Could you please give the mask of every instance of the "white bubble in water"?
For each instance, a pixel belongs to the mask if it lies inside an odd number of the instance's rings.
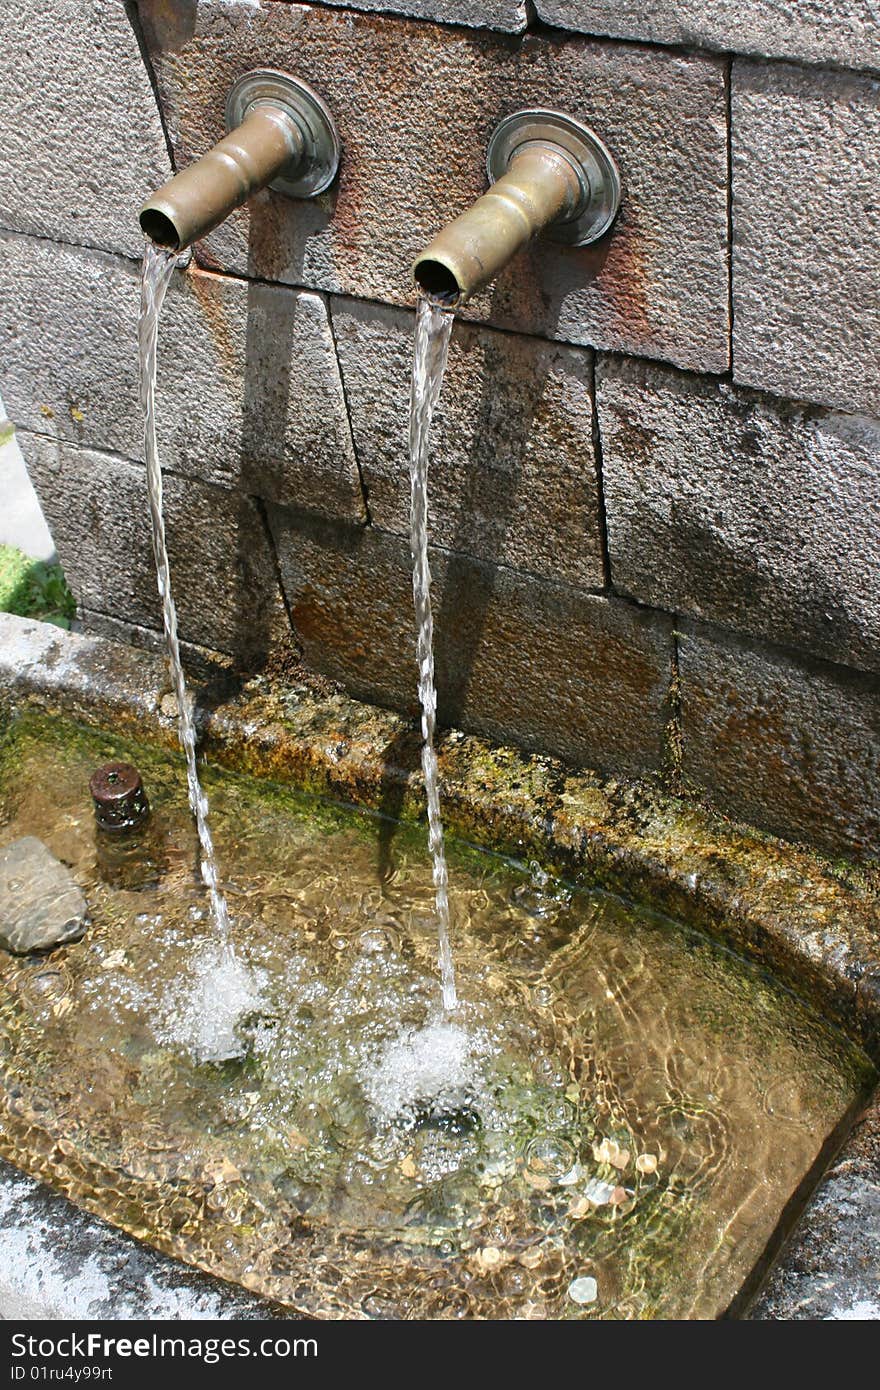
[[[598,1207],[610,1204],[612,1196],[616,1190],[615,1185],[592,1177],[586,1184],[583,1191],[584,1195],[594,1206]]]
[[[572,1301],[581,1306],[590,1304],[596,1301],[598,1294],[597,1280],[590,1276],[581,1276],[572,1281],[568,1288],[568,1296]]]

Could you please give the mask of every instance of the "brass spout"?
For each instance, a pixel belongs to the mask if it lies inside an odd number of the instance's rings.
[[[336,174],[341,153],[333,119],[323,102],[304,82],[273,70],[256,70],[239,79],[230,92],[225,111],[229,133],[204,156],[175,176],[146,202],[138,215],[143,232],[161,246],[181,251],[211,231],[258,190],[268,186],[297,197],[312,197],[328,188]]]
[[[543,231],[568,244],[584,245],[604,234],[612,224],[620,203],[620,181],[615,163],[607,149],[589,128],[557,112],[523,110],[505,118],[493,133],[487,154],[490,190],[439,233],[414,263],[413,278],[423,295],[440,307],[457,308],[493,279],[527,242]]]
[[[145,234],[160,245],[175,250],[183,250],[196,240],[206,235],[258,190],[266,186],[289,164],[302,154],[301,132],[287,114],[278,108],[267,106],[253,109],[242,124],[218,143],[204,156],[174,177],[146,202],[140,213],[140,224]]]
[[[421,290],[436,303],[451,307],[462,305],[478,289],[490,282],[528,241],[548,224],[573,214],[582,191],[573,165],[550,147],[538,143],[523,147],[511,161],[508,172],[467,210],[439,233],[414,265],[414,277]]]

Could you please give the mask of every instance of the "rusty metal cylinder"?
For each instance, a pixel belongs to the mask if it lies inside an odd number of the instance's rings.
[[[143,824],[149,816],[150,808],[140,774],[135,767],[128,763],[115,761],[104,765],[95,771],[89,781],[89,788],[94,804],[96,824],[100,830],[115,833],[131,830]]]
[[[200,159],[176,175],[146,202],[140,212],[140,224],[145,234],[158,244],[172,250],[183,250],[218,226],[228,215],[302,156],[304,144],[302,132],[290,115],[276,105],[252,106],[242,123]]]
[[[493,280],[499,272],[544,226],[574,213],[581,196],[581,184],[572,163],[549,145],[537,144],[523,146],[511,161],[508,172],[466,211],[441,231],[415,262],[413,273],[416,284],[433,303],[451,308],[464,304],[475,292]]]

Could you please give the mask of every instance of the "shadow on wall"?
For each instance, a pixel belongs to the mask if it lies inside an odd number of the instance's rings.
[[[239,472],[239,494],[242,506],[253,507],[263,534],[283,610],[290,617],[275,546],[263,501],[266,466],[284,466],[287,452],[288,403],[293,389],[293,348],[296,324],[291,297],[274,293],[250,278],[248,288]],[[267,604],[259,611],[259,628],[255,631],[255,607],[244,583],[237,588],[235,621],[237,649],[253,652],[252,663],[264,667],[271,656],[273,643],[281,640],[281,611]],[[256,247],[263,247],[276,236],[282,200],[268,195],[251,203],[249,229],[249,275],[255,274]],[[246,526],[237,530],[237,571],[244,575],[248,566]],[[302,270],[301,249],[294,268],[297,280]],[[294,215],[300,204],[293,204]]]
[[[135,19],[139,20],[149,49],[154,52],[158,50],[173,51],[180,49],[195,35],[197,23],[198,0],[125,0],[126,8],[137,32]]]
[[[638,352],[647,347],[649,357],[656,355],[657,330],[656,313],[652,314],[645,261],[644,236],[637,211],[626,195],[612,229],[597,241],[581,247],[554,247],[554,254],[547,255],[539,238],[526,247],[499,275],[492,288],[491,309],[482,317],[506,326],[512,322],[516,332],[528,332],[530,326],[543,337],[553,337],[573,285],[584,292],[598,279],[611,257],[615,269],[602,283],[602,296],[633,342],[628,351]],[[623,184],[627,188],[627,170],[622,168]]]
[[[287,453],[288,408],[292,389],[297,389],[293,380],[293,349],[296,323],[293,293],[281,293],[249,277],[247,296],[247,313],[240,455],[240,476],[242,489],[254,498],[263,496],[266,465],[283,471]],[[302,204],[268,194],[250,201],[248,276],[258,276],[257,265],[265,254],[265,246],[278,240],[280,219],[294,220]],[[303,275],[303,248],[299,246],[292,266],[294,281],[298,283]]]
[[[794,576],[796,589],[782,587],[781,578],[789,569],[762,565],[761,548],[730,544],[721,533],[681,506],[673,507],[668,527],[652,513],[650,535],[634,536],[628,541],[627,582],[617,584],[618,592],[665,609],[670,609],[757,636],[811,656],[867,670],[876,670],[879,655],[878,638],[853,612],[853,594],[831,582],[827,573],[807,564]],[[642,553],[669,566],[679,556],[682,569],[669,575],[669,589],[657,588],[657,568],[634,569],[631,556]],[[798,538],[793,534],[787,539],[793,551],[798,547]]]
[[[290,296],[278,294],[273,288],[248,280],[238,470],[232,487],[222,493],[234,510],[230,528],[233,553],[228,556],[230,579],[226,602],[224,647],[234,655],[240,676],[263,670],[278,653],[290,631],[274,542],[266,516],[264,498],[266,478],[285,464],[289,395],[296,388],[292,360],[296,320]],[[209,296],[201,304],[221,357],[234,350],[227,336],[227,328]],[[207,709],[220,698],[227,698],[234,684],[232,672],[227,671],[209,688],[200,691],[200,701]],[[271,202],[252,206],[250,224],[252,240],[262,241],[267,220],[275,220]],[[195,294],[200,294],[198,274],[191,283]]]
[[[499,567],[492,563],[485,568],[486,583],[474,586],[474,571],[465,554],[472,549],[471,497],[479,482],[480,463],[469,470],[466,487],[462,495],[445,578],[442,603],[435,626],[435,665],[443,688],[441,702],[445,720],[454,727],[462,722],[477,653],[482,641]],[[496,551],[502,554],[522,479],[523,457],[528,445],[536,409],[541,401],[548,375],[546,371],[531,378],[528,408],[522,411],[515,434],[505,433],[509,450],[504,487],[492,498]],[[492,438],[496,428],[494,380],[488,371],[483,376],[478,428],[474,435],[477,449],[482,438]],[[533,273],[535,266],[535,243],[521,252],[523,282],[534,284],[536,292],[539,282]],[[551,336],[557,328],[559,305],[545,331]],[[459,622],[457,616],[467,614],[466,622]],[[493,308],[498,289],[493,288]]]
[[[468,487],[463,495],[445,578],[442,607],[450,615],[468,614],[464,626],[455,619],[437,624],[436,664],[443,683],[442,704],[446,721],[455,726],[462,722],[477,653],[479,649],[496,586],[499,567],[493,563],[485,568],[486,583],[474,585],[473,567],[464,557],[471,548],[470,497],[478,482],[479,468],[469,472]],[[533,241],[521,252],[493,288],[490,321],[501,317],[510,300],[509,282],[516,277],[518,308],[530,321],[542,323],[542,337],[553,338],[558,327],[563,298],[550,296],[544,283],[544,263],[539,241]],[[544,392],[548,374],[547,370],[533,376],[528,387],[528,405],[519,419],[517,432],[505,438],[509,451],[506,486],[493,496],[493,516],[497,527],[496,550],[502,554],[522,479],[524,457],[532,432],[533,422]],[[592,283],[601,272],[611,248],[613,232],[593,245],[568,253],[580,257],[584,286]],[[497,433],[494,380],[488,371],[483,378],[477,438],[493,438]],[[602,507],[600,461],[596,459],[598,506]],[[607,558],[603,538],[603,567],[607,575]],[[599,532],[604,536],[604,518],[599,516]]]

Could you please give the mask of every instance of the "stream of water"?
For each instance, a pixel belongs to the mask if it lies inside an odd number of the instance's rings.
[[[440,803],[437,756],[434,743],[437,701],[434,669],[433,626],[428,549],[428,470],[431,421],[441,392],[453,320],[452,315],[422,299],[417,310],[410,407],[411,543],[417,638],[418,683],[423,741],[421,758],[426,794],[439,946],[439,961],[443,1007],[450,1012],[458,1003],[451,943],[448,877]],[[195,721],[180,657],[178,629],[165,536],[162,473],[158,454],[155,421],[156,360],[158,327],[163,301],[179,257],[147,242],[143,264],[139,329],[140,389],[145,431],[145,451],[153,546],[171,676],[179,710],[179,737],[186,759],[189,798],[198,831],[203,879],[210,893],[211,907],[221,951],[229,964],[234,960],[227,903],[221,888],[209,820],[209,806],[197,773]]]
[[[214,847],[209,822],[209,803],[201,786],[197,768],[195,718],[180,657],[177,616],[172,590],[164,522],[162,470],[158,454],[155,419],[155,397],[158,326],[162,307],[170,281],[180,258],[147,240],[142,270],[140,315],[138,332],[140,398],[143,412],[145,452],[152,540],[170,671],[178,708],[178,731],[186,762],[189,799],[198,832],[202,876],[210,895],[211,907],[222,955],[231,959],[233,951],[227,902],[220,886]]]
[[[431,580],[428,553],[428,477],[430,424],[441,392],[453,320],[452,314],[422,299],[417,310],[415,333],[410,408],[411,546],[413,565],[413,588],[417,628],[418,689],[422,713],[422,764],[428,808],[429,844],[433,866],[443,1006],[450,1011],[458,1005],[451,944],[448,876],[438,782],[438,767],[434,741],[437,702],[434,669],[433,620],[430,586]]]

